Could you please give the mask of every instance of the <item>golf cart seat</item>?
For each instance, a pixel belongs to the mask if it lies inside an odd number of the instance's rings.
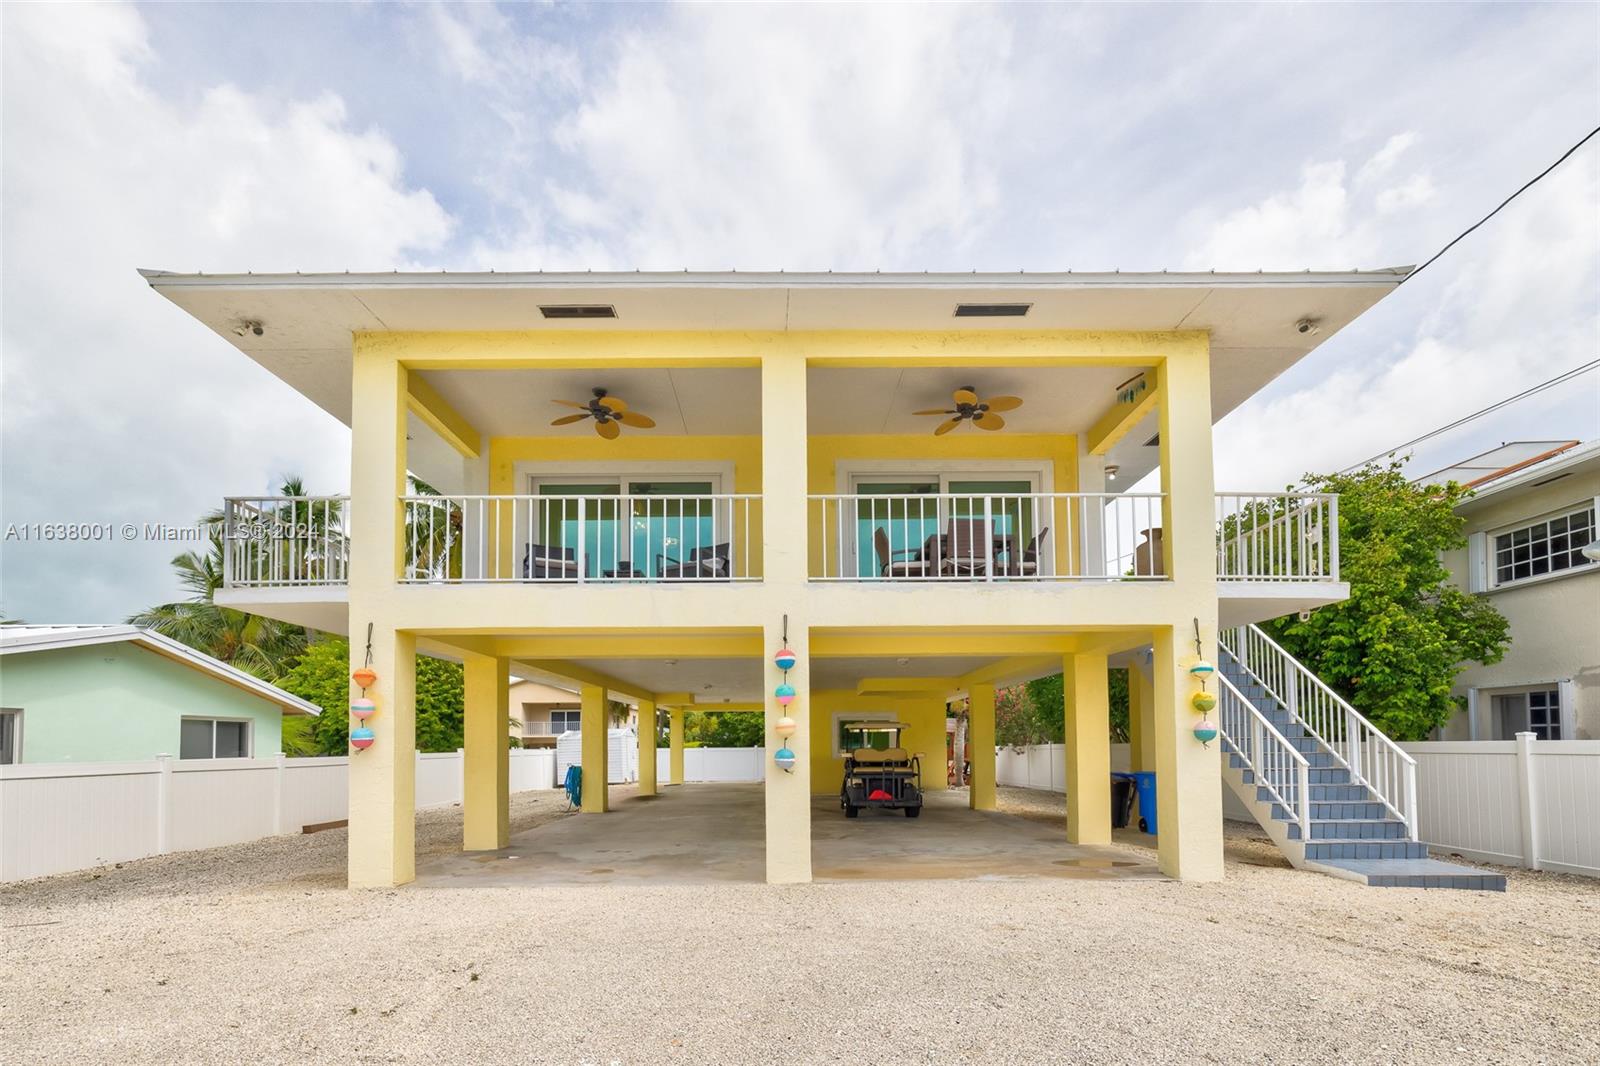
[[[852,757],[857,764],[865,766],[873,764],[882,764],[899,762],[904,763],[909,762],[911,756],[902,748],[895,747],[887,749],[859,748],[854,751]]]

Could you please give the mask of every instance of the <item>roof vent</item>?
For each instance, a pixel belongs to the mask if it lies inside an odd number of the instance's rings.
[[[1026,315],[1031,307],[1029,303],[960,303],[955,308],[955,317],[1020,317]]]
[[[613,305],[579,305],[540,305],[539,309],[544,319],[616,319],[617,315]]]

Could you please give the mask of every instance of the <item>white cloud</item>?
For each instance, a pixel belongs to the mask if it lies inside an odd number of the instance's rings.
[[[1358,173],[1358,180],[1363,182],[1375,180],[1382,177],[1390,171],[1399,159],[1417,140],[1418,136],[1414,130],[1394,134],[1388,138],[1383,147],[1366,162]]]
[[[1009,31],[994,10],[985,8],[862,6],[843,7],[672,8],[660,30],[629,32],[580,106],[560,123],[556,142],[578,163],[582,176],[531,191],[548,209],[527,212],[528,227],[496,248],[486,243],[475,254],[489,259],[549,256],[549,231],[576,230],[593,242],[604,261],[570,264],[652,268],[707,267],[774,268],[925,266],[930,241],[948,249],[969,242],[997,194],[996,172],[983,130],[1012,104],[1008,94]]]
[[[1329,344],[1345,356],[1333,364],[1328,349],[1312,354],[1313,372],[1292,388],[1271,388],[1223,421],[1217,440],[1219,478],[1231,484],[1278,485],[1311,470],[1336,470],[1423,434],[1591,359],[1600,329],[1600,224],[1593,207],[1600,199],[1600,166],[1592,153],[1574,158],[1491,222]],[[1518,412],[1479,423],[1416,449],[1420,473],[1519,434],[1555,438],[1592,435],[1600,423],[1600,375],[1587,375]]]
[[[154,95],[146,80],[153,61],[143,20],[131,7],[12,5],[4,15],[5,119],[4,522],[191,522],[231,492],[267,491],[282,473],[302,473],[313,490],[339,491],[347,484],[348,434],[337,424],[149,290],[135,268],[257,270],[403,266],[447,240],[452,221],[429,193],[406,188],[399,153],[383,135],[351,128],[342,102],[330,95],[288,102],[222,85],[175,104]],[[106,621],[175,593],[166,563],[176,550],[162,544],[37,545],[3,544],[5,612],[39,620]]]

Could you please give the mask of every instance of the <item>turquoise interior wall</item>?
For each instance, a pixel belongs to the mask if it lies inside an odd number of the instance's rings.
[[[281,709],[265,699],[131,643],[124,642],[87,647],[0,655],[0,707],[23,709],[21,763],[148,760],[162,753],[179,756],[180,720],[186,716],[249,719],[253,724],[253,755],[261,759],[278,753],[281,740]]]

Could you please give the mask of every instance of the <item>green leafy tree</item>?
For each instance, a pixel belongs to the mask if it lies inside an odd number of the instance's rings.
[[[1341,577],[1351,585],[1348,600],[1318,609],[1304,622],[1290,616],[1263,627],[1286,649],[1396,741],[1424,740],[1458,709],[1450,694],[1455,677],[1467,662],[1498,663],[1510,643],[1508,623],[1489,600],[1466,592],[1451,583],[1440,553],[1465,547],[1464,520],[1453,510],[1472,491],[1454,482],[1441,486],[1413,485],[1402,475],[1400,462],[1369,465],[1353,473],[1306,476],[1307,490],[1339,494]]]
[[[684,734],[686,747],[759,747],[765,744],[765,715],[761,712],[691,712],[685,714]]]
[[[350,652],[347,640],[336,638],[313,642],[293,668],[275,681],[278,686],[323,708],[313,728],[315,754],[331,755],[348,753],[350,681]],[[416,658],[416,742],[419,750],[427,752],[455,751],[463,742],[464,677],[461,665],[421,655]],[[380,706],[379,715],[387,709]]]
[[[1029,681],[1025,686],[1032,719],[1026,743],[1062,743],[1065,731],[1064,678],[1061,673]],[[1129,740],[1129,689],[1126,669],[1112,668],[1108,672],[1109,722],[1109,742],[1124,743]]]

